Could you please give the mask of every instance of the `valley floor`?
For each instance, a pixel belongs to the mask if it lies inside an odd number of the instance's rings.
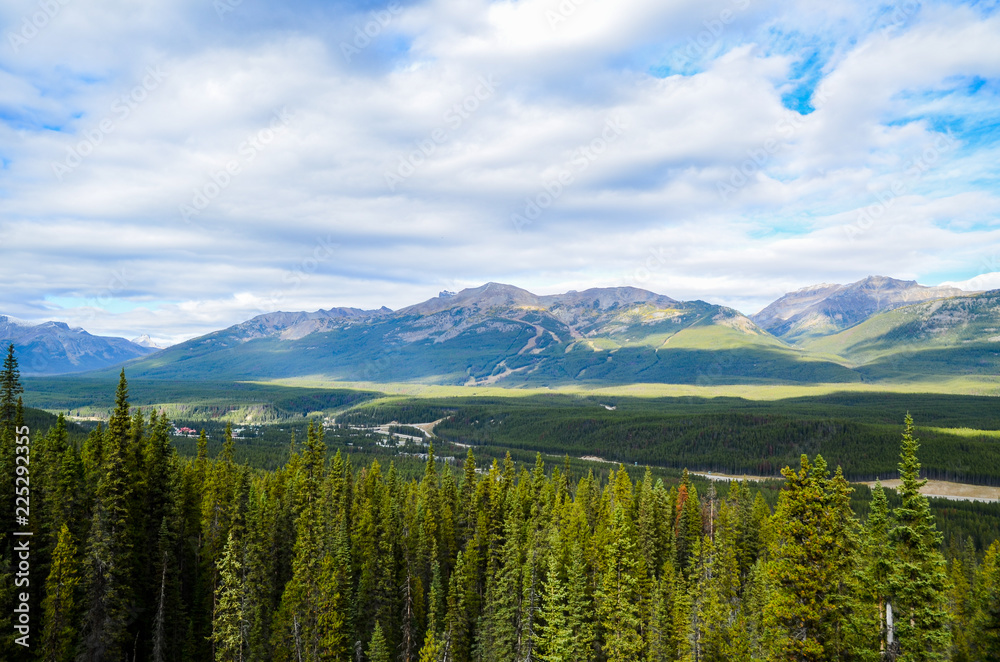
[[[953,500],[974,501],[1000,502],[1000,487],[995,487],[958,483],[930,479],[921,491],[925,496],[945,498]],[[882,481],[883,487],[897,489],[901,481],[897,479]],[[874,487],[875,482],[865,482],[870,487]]]
[[[1000,487],[995,487],[929,479],[920,492],[926,496],[952,500],[969,501],[1000,502]],[[780,476],[733,475],[710,472],[696,472],[692,471],[691,474],[717,481],[748,480],[752,481],[783,480]],[[882,481],[882,487],[896,489],[900,484],[900,479],[891,479]],[[875,480],[861,483],[872,489],[876,484]]]

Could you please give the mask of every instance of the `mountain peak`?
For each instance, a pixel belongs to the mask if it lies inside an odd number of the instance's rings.
[[[847,289],[906,289],[918,287],[923,287],[913,280],[907,281],[879,275],[870,275],[856,282],[843,286]]]
[[[29,322],[11,316],[5,315],[0,315],[0,325],[6,324],[11,326],[26,327],[31,327],[36,325]]]
[[[964,291],[951,287],[925,287],[914,281],[901,280],[879,275],[871,275],[847,285],[824,284],[806,287],[784,295],[751,317],[758,325],[776,335],[790,341],[836,333],[861,322],[877,313],[929,300],[961,295]]]
[[[163,349],[166,347],[156,344],[147,334],[143,334],[138,337],[131,340],[132,343],[140,346],[152,349]]]
[[[465,288],[457,293],[443,292],[438,296],[418,304],[399,309],[398,313],[404,315],[430,315],[451,309],[469,307],[483,309],[488,309],[502,307],[515,307],[525,305],[538,305],[538,297],[530,292],[512,285],[494,282],[489,282],[481,286],[473,288]]]

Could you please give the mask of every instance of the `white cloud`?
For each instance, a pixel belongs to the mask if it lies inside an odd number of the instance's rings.
[[[640,285],[675,297],[714,300],[751,312],[786,291],[821,281],[847,282],[874,273],[913,279],[943,273],[974,276],[997,239],[996,153],[989,140],[976,145],[961,135],[942,146],[932,118],[989,117],[996,105],[956,88],[957,77],[1000,78],[999,22],[962,7],[928,5],[883,33],[862,2],[830,6],[817,18],[796,2],[579,2],[564,16],[555,0],[488,3],[439,0],[407,6],[349,63],[339,47],[370,14],[305,3],[273,16],[246,3],[221,19],[203,3],[148,3],[141,8],[106,0],[84,10],[72,3],[18,53],[0,53],[0,156],[1,312],[36,320],[56,317],[98,332],[174,341],[240,321],[272,305],[288,310],[348,305],[401,307],[448,289],[499,279],[542,292],[599,285]],[[809,50],[817,43],[826,55],[813,113],[801,116],[781,103]],[[567,172],[571,177],[540,216],[519,231],[510,220]],[[650,72],[692,49],[695,72],[658,78]],[[90,141],[89,153],[59,179],[52,169]],[[414,168],[390,189],[385,173],[400,174],[400,158]],[[23,3],[4,12],[11,25],[35,5]],[[609,120],[625,126],[611,141],[601,138]],[[212,201],[185,222],[180,208]],[[882,204],[878,218],[858,223],[865,210]],[[142,84],[150,67],[163,73],[153,86]],[[85,303],[53,310],[51,300]],[[91,140],[106,119],[113,129]]]

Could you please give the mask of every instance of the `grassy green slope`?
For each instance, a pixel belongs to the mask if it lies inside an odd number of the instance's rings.
[[[855,366],[869,379],[878,380],[891,379],[895,380],[932,381],[945,376],[978,375],[993,375],[1000,372],[1000,290],[979,295],[938,300],[914,305],[877,315],[845,331],[806,343],[802,346],[811,352],[839,355]]]

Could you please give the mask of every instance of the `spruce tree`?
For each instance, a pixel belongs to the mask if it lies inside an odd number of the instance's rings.
[[[419,662],[443,662],[445,652],[444,645],[438,639],[434,632],[429,630],[426,635],[422,646],[419,653]]]
[[[976,582],[975,595],[975,611],[972,619],[970,636],[973,659],[980,660],[1000,660],[1000,541],[994,541],[985,554]]]
[[[480,628],[478,646],[482,658],[490,662],[516,659],[522,632],[522,564],[522,518],[519,509],[510,509],[505,526],[505,541],[501,556],[499,568],[489,574],[487,579],[486,606],[483,615],[483,623]]]
[[[367,651],[367,658],[368,662],[391,662],[392,658],[391,653],[380,624],[377,620],[375,626]]]
[[[122,369],[116,396],[116,406],[109,421],[97,490],[97,495],[87,547],[87,583],[89,590],[84,627],[83,644],[86,657],[95,661],[123,659],[129,638],[128,626],[133,608],[133,587],[134,572],[130,505],[132,496],[133,478],[129,473],[127,454],[131,419],[128,401],[128,386]]]
[[[898,491],[903,503],[894,510],[895,525],[892,531],[895,560],[890,586],[900,660],[919,662],[946,659],[950,644],[949,620],[946,602],[947,581],[944,558],[938,550],[941,539],[927,498],[919,492],[926,482],[919,477],[920,465],[917,455],[919,441],[915,438],[912,418],[907,413],[902,439],[899,467],[901,483]]]
[[[781,472],[787,478],[774,519],[774,537],[772,541],[770,579],[773,588],[769,612],[781,635],[778,645],[779,657],[783,659],[820,661],[844,656],[854,648],[853,627],[850,620],[854,611],[856,586],[850,577],[854,570],[856,537],[853,530],[855,525],[849,506],[849,488],[840,473],[831,481],[823,456],[818,456],[812,466],[803,454],[800,471],[796,472],[787,467]]]
[[[689,567],[694,546],[700,541],[702,533],[702,523],[701,506],[697,490],[691,482],[686,469],[678,492],[675,541],[676,557],[676,566],[686,573]]]
[[[571,662],[574,632],[569,627],[567,612],[568,608],[568,594],[566,583],[560,575],[558,558],[554,554],[549,557],[549,564],[542,594],[542,607],[539,614],[542,624],[539,629],[538,646],[538,659],[544,662]]]
[[[251,609],[248,600],[250,589],[246,583],[247,570],[244,561],[245,554],[243,541],[237,537],[237,531],[231,530],[222,557],[218,562],[219,574],[219,582],[216,592],[212,639],[215,645],[215,662],[242,662],[246,657],[250,628]]]
[[[869,515],[865,528],[865,547],[867,563],[867,585],[873,602],[877,607],[878,631],[878,651],[885,652],[889,650],[887,623],[887,610],[891,609],[891,592],[889,583],[894,571],[894,553],[890,542],[891,522],[891,515],[886,494],[879,481],[873,489]]]
[[[41,647],[41,658],[46,662],[68,662],[73,659],[77,632],[78,602],[78,594],[80,579],[80,570],[77,547],[66,523],[63,523],[59,532],[58,541],[53,554],[50,572],[45,583],[45,597],[42,605],[43,611],[43,627]]]
[[[639,589],[639,551],[636,544],[634,527],[624,505],[620,505],[613,510],[610,531],[610,540],[605,552],[605,569],[599,589],[598,615],[604,634],[604,651],[608,662],[628,662],[639,659],[644,647],[641,634],[640,602],[642,598]]]
[[[647,658],[652,662],[665,662],[677,659],[673,636],[674,625],[673,620],[674,591],[676,587],[677,579],[672,560],[668,560],[659,574],[652,603],[648,611],[648,623],[646,627],[647,649]]]
[[[14,424],[18,396],[24,392],[20,377],[20,373],[14,345],[9,343],[0,378],[0,425],[8,427]]]

